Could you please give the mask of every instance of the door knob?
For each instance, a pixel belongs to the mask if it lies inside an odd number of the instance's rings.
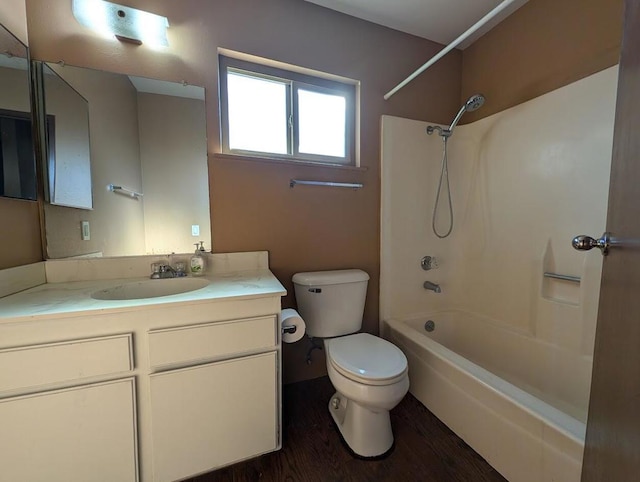
[[[579,250],[590,250],[593,248],[599,248],[603,255],[607,255],[611,245],[610,234],[609,232],[605,232],[600,239],[595,239],[589,236],[583,235],[576,236],[572,241],[572,245],[574,249]]]

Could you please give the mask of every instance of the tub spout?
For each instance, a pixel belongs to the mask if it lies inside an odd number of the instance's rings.
[[[423,287],[427,290],[431,290],[435,292],[436,293],[441,293],[441,289],[439,285],[431,282],[429,281],[425,281],[423,285]]]

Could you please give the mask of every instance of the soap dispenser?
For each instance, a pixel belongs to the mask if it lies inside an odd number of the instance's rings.
[[[201,276],[204,274],[205,266],[205,260],[203,256],[205,249],[202,241],[194,244],[196,247],[194,255],[190,258],[190,271],[193,276]]]

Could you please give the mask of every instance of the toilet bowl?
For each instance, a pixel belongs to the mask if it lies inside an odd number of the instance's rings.
[[[344,440],[354,453],[363,457],[377,457],[389,451],[394,444],[389,413],[402,399],[408,391],[409,383],[406,357],[399,349],[389,342],[373,335],[359,332],[361,328],[369,275],[360,269],[345,270],[297,273],[291,278],[294,284],[298,309],[306,324],[306,333],[311,337],[323,339],[326,352],[327,372],[336,392],[329,402],[329,410]]]
[[[344,440],[354,453],[363,457],[377,457],[389,451],[393,445],[393,436],[389,413],[405,396],[409,388],[409,382],[406,358],[402,352],[392,344],[382,339],[366,333],[325,340],[325,344],[328,375],[336,391],[329,403],[329,410]]]

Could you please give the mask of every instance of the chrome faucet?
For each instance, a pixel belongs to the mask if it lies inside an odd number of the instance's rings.
[[[439,285],[431,282],[429,281],[425,281],[423,285],[423,287],[427,290],[431,290],[435,292],[436,293],[441,293],[441,289]]]
[[[173,278],[177,276],[176,271],[170,265],[164,264],[159,264],[157,267],[157,272],[154,267],[154,271],[150,277],[152,279],[160,279]]]

